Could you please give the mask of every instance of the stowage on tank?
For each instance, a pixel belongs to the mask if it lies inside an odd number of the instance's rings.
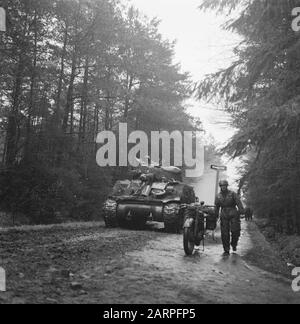
[[[141,168],[131,173],[130,179],[122,181],[117,181],[113,189],[112,193],[104,204],[103,209],[104,219],[107,227],[119,227],[141,229],[145,227],[147,221],[164,222],[165,230],[170,233],[179,233],[183,226],[183,214],[180,208],[181,204],[190,204],[195,203],[196,197],[193,188],[187,185],[182,182],[182,174],[180,169],[173,167],[166,168],[162,167],[156,167],[152,168]]]

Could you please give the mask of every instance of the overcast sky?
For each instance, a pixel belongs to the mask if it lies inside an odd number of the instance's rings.
[[[133,5],[150,18],[157,17],[162,21],[159,30],[164,37],[171,40],[177,40],[175,56],[176,62],[180,63],[183,71],[189,71],[195,81],[199,81],[205,77],[205,75],[216,72],[229,66],[234,59],[233,50],[234,46],[238,44],[240,40],[238,36],[224,30],[220,27],[228,20],[228,17],[222,16],[217,16],[212,12],[202,12],[198,8],[202,0],[128,0]],[[189,111],[194,116],[200,117],[204,124],[205,129],[211,134],[220,145],[226,143],[234,133],[234,129],[225,123],[229,121],[229,116],[222,112],[215,110],[219,107],[213,107],[193,100],[188,104],[191,104]],[[231,178],[234,178],[236,163],[229,163]]]
[[[171,40],[177,40],[175,55],[175,60],[182,65],[182,70],[190,72],[195,82],[203,79],[206,75],[227,67],[233,61],[234,57],[232,51],[233,47],[239,42],[239,38],[231,33],[225,31],[220,27],[226,22],[227,18],[223,16],[217,16],[211,12],[202,12],[198,8],[202,0],[130,0],[130,2],[142,12],[150,18],[157,17],[162,21],[159,29],[163,36]],[[233,130],[222,123],[216,124],[217,121],[225,122],[227,118],[224,113],[213,110],[214,107],[209,107],[193,100],[189,111],[195,116],[199,117],[203,120],[206,130],[212,134],[218,142],[223,143],[232,136]]]

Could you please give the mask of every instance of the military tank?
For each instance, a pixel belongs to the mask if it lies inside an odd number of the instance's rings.
[[[154,167],[136,171],[134,172],[134,176],[130,180],[118,181],[115,185],[112,193],[104,204],[103,209],[104,219],[107,227],[119,227],[140,229],[145,227],[147,221],[164,222],[165,230],[170,233],[178,233],[182,230],[183,224],[183,214],[180,208],[181,204],[188,204],[195,203],[196,197],[193,188],[187,185],[182,182],[182,174],[180,169],[171,167],[167,168],[161,167]]]

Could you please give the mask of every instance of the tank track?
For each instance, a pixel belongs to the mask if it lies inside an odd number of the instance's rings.
[[[173,233],[178,234],[182,231],[183,223],[183,218],[180,212],[180,204],[178,203],[168,203],[164,208],[163,214],[165,229],[167,233]]]
[[[114,206],[105,206],[103,207],[103,211],[104,219],[106,227],[111,228],[115,228],[119,226],[117,218],[117,204]]]

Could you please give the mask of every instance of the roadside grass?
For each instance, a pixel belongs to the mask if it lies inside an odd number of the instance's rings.
[[[288,263],[283,257],[278,246],[268,241],[263,233],[258,226],[255,221],[247,225],[249,235],[250,235],[253,246],[253,248],[247,253],[245,257],[249,262],[258,267],[266,271],[277,274],[282,275],[290,279],[292,269],[289,268]]]

